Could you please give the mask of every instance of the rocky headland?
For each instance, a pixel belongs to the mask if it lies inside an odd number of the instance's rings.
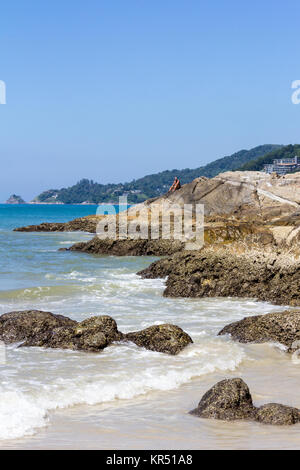
[[[259,172],[237,172],[224,173],[210,179],[202,177],[182,186],[179,190],[137,205],[116,217],[116,238],[94,236],[90,241],[78,243],[62,251],[77,251],[94,254],[124,256],[141,256],[148,255],[164,257],[139,274],[146,278],[167,277],[165,296],[180,297],[250,297],[272,302],[277,304],[300,305],[299,281],[300,229],[300,173],[281,176],[271,175]],[[204,225],[204,245],[201,249],[187,251],[184,241],[176,239],[174,229],[177,215],[187,203],[193,208],[197,204],[203,204],[205,212]],[[15,231],[84,231],[95,233],[100,223],[102,228],[109,225],[109,216],[86,216],[66,223],[44,223],[37,226],[21,227]],[[162,208],[172,209],[170,239],[165,239],[162,235],[162,223],[161,212]],[[124,219],[129,231],[131,225],[147,236],[123,239],[119,235],[119,228]],[[149,225],[149,209],[157,224]],[[152,233],[157,233],[154,240]],[[192,216],[192,224],[196,221]]]
[[[182,207],[186,204],[203,204],[204,206],[207,227],[216,232],[215,240],[225,240],[224,227],[236,226],[244,227],[242,236],[250,233],[245,229],[245,224],[252,224],[269,227],[269,232],[277,239],[288,236],[295,227],[300,225],[300,177],[299,173],[279,177],[259,172],[225,172],[213,178],[200,177],[189,183],[184,185],[178,190],[136,205],[128,209],[127,213],[130,220],[135,219],[138,212],[142,214],[145,209],[151,209],[154,213],[160,205],[164,204],[170,207]],[[105,216],[100,215],[79,218],[65,224],[53,223],[45,223],[38,225],[17,228],[16,231],[76,231],[80,230],[95,233],[97,225]],[[274,227],[285,227],[284,236],[282,231],[274,230]],[[231,232],[228,239],[232,238]]]

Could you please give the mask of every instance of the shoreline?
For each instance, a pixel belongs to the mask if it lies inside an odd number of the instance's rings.
[[[283,449],[299,449],[299,425],[291,426],[268,426],[257,423],[239,421],[229,422],[195,418],[186,411],[195,407],[201,397],[214,383],[225,378],[242,377],[254,391],[253,395],[256,402],[260,405],[267,401],[286,402],[290,405],[300,407],[300,403],[298,394],[299,376],[297,369],[291,369],[291,361],[284,357],[279,350],[268,345],[249,345],[245,348],[252,353],[249,359],[245,359],[235,371],[215,372],[192,380],[173,391],[155,392],[129,400],[99,405],[76,405],[70,408],[54,410],[49,413],[49,420],[46,427],[38,429],[34,435],[0,442],[0,449],[99,449],[112,450],[117,448],[121,450],[138,449],[208,449],[275,449],[279,447]],[[270,376],[270,367],[276,363],[277,374]],[[169,424],[181,422],[180,428]]]

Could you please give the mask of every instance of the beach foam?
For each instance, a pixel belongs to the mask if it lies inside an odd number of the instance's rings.
[[[47,424],[48,420],[47,415],[49,411],[81,404],[93,405],[121,400],[128,400],[157,391],[168,391],[176,389],[192,379],[217,370],[223,371],[235,369],[245,357],[243,350],[238,346],[225,341],[220,341],[216,348],[208,341],[206,346],[198,344],[192,345],[176,357],[172,357],[138,348],[134,345],[116,345],[108,349],[96,358],[91,354],[89,367],[85,368],[87,358],[85,354],[72,353],[61,351],[55,351],[53,358],[56,362],[57,374],[56,380],[50,372],[48,381],[43,375],[44,367],[52,356],[47,351],[34,349],[32,353],[29,348],[24,349],[22,359],[15,374],[6,378],[6,385],[1,385],[0,422],[0,439],[9,439],[21,437],[34,433],[38,428]],[[32,365],[38,354],[42,362],[40,371],[34,367],[33,373],[24,388],[25,373],[21,371],[23,364],[28,363],[29,357]],[[10,354],[20,354],[15,350],[10,348]],[[98,368],[104,370],[99,373]],[[76,371],[76,362],[78,366]]]

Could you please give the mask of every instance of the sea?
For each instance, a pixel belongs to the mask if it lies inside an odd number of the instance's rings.
[[[114,344],[98,354],[73,351],[36,348],[20,348],[16,345],[5,346],[0,358],[0,449],[277,449],[297,449],[300,445],[300,425],[285,427],[268,426],[250,422],[228,422],[201,419],[187,413],[195,408],[205,392],[218,381],[225,378],[242,377],[248,385],[256,405],[275,401],[300,408],[300,368],[279,344],[240,344],[225,336],[218,336],[218,332],[227,324],[247,316],[287,309],[251,299],[226,298],[176,299],[162,297],[165,280],[143,280],[136,273],[158,258],[152,257],[123,257],[95,255],[58,250],[76,242],[89,240],[94,235],[87,233],[34,233],[12,232],[15,227],[44,222],[65,222],[74,218],[96,213],[97,206],[78,205],[0,205],[0,314],[18,310],[37,309],[65,315],[79,321],[95,315],[111,315],[122,332],[134,331],[162,323],[173,323],[184,329],[195,342],[175,357],[139,348],[133,344]]]

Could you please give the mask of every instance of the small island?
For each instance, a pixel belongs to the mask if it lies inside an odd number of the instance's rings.
[[[26,203],[21,196],[19,196],[15,194],[14,194],[9,197],[9,198],[6,202],[6,204],[24,204]]]

